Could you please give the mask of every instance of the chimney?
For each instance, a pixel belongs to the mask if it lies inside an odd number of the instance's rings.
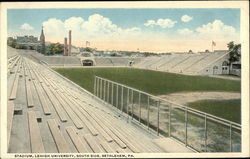
[[[67,45],[67,38],[64,38],[64,56],[67,56],[68,52]]]
[[[68,52],[68,56],[70,56],[71,52],[71,30],[69,30],[69,39]]]

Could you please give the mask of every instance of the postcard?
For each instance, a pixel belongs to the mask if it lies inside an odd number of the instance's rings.
[[[1,138],[1,158],[170,158],[231,157],[249,157],[249,4],[245,1],[155,1],[125,2],[6,2],[1,3]]]

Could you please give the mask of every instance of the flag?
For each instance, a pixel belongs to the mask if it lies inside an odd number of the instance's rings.
[[[212,45],[215,46],[216,46],[216,44],[213,40],[212,42]]]

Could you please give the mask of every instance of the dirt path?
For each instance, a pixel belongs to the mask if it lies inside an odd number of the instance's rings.
[[[240,93],[224,92],[182,92],[180,93],[174,93],[166,95],[160,95],[159,97],[172,101],[179,104],[185,105],[188,103],[200,100],[224,100],[235,99],[239,99],[241,98],[241,94]]]

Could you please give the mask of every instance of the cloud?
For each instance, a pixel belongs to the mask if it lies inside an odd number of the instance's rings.
[[[175,24],[176,23],[178,22],[176,21],[174,21],[170,19],[160,19],[162,18],[158,19],[157,21],[151,20],[149,20],[143,25],[148,26],[152,26],[157,25],[163,28],[172,28]]]
[[[193,18],[187,15],[183,15],[181,18],[182,21],[184,22],[188,22],[192,20]]]
[[[50,39],[60,39],[61,42],[65,36],[67,38],[68,30],[72,30],[72,40],[84,40],[98,37],[100,39],[106,37],[106,38],[115,37],[132,36],[136,35],[140,33],[141,29],[137,27],[126,28],[122,28],[113,23],[110,19],[99,14],[94,14],[89,16],[86,20],[80,17],[71,17],[63,21],[59,19],[53,18],[48,19],[48,20],[43,22],[44,29],[45,33],[49,40]]]
[[[179,29],[177,32],[182,35],[189,35],[193,33],[193,31],[187,28],[183,28],[185,29]]]
[[[236,34],[236,29],[234,27],[226,25],[220,20],[214,20],[213,22],[206,24],[203,25],[197,28],[196,31],[199,34],[205,37],[209,37],[222,38],[231,38],[235,36]]]
[[[21,25],[20,29],[27,30],[28,31],[29,30],[33,30],[34,28],[30,25],[27,23],[25,23]]]

